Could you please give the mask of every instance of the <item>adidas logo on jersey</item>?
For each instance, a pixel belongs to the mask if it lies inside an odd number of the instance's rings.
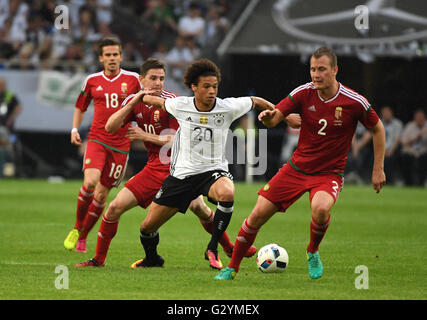
[[[193,122],[192,118],[190,117],[189,117],[185,120],[188,121]]]
[[[307,108],[309,109],[307,110],[312,111],[316,111],[316,109],[314,105],[311,106]]]
[[[101,85],[99,85],[96,89],[96,91],[102,91],[103,89]]]
[[[143,118],[143,117],[142,113],[139,113],[135,116],[138,118]]]

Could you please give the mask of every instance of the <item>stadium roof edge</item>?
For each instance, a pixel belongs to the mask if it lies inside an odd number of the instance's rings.
[[[427,2],[417,2],[382,0],[325,0],[320,2],[316,0],[250,0],[217,49],[217,53],[219,57],[229,54],[301,55],[305,55],[321,46],[329,46],[339,55],[355,56],[366,62],[372,61],[377,57],[384,56],[410,58],[415,57],[427,58]]]
[[[244,25],[251,15],[253,11],[258,4],[260,0],[251,0],[248,4],[245,9],[239,17],[235,24],[232,27],[224,39],[219,46],[217,50],[217,54],[221,57],[227,52],[232,42],[236,36],[243,27]]]

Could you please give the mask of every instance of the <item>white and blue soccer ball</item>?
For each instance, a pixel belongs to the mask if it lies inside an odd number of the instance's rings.
[[[280,273],[284,271],[288,265],[289,257],[287,251],[282,247],[276,244],[268,244],[259,249],[256,260],[257,265],[260,270],[264,273]]]

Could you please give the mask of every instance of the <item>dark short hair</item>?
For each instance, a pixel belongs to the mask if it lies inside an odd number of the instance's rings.
[[[149,70],[154,69],[163,69],[165,72],[165,65],[160,60],[153,58],[149,58],[141,65],[140,70],[140,74],[145,77]]]
[[[191,84],[197,85],[201,76],[216,76],[219,83],[221,79],[221,74],[219,68],[213,62],[208,59],[203,58],[195,61],[188,67],[184,76],[184,82],[187,87],[191,89]]]
[[[101,40],[100,41],[98,45],[98,52],[99,56],[102,56],[103,52],[103,47],[108,46],[115,46],[115,45],[119,46],[119,50],[121,54],[122,49],[120,41],[115,38],[105,38]]]
[[[331,67],[333,67],[337,66],[337,57],[335,53],[330,49],[326,47],[322,47],[318,49],[312,54],[312,58],[313,57],[316,59],[320,58],[322,56],[326,56],[329,58]]]

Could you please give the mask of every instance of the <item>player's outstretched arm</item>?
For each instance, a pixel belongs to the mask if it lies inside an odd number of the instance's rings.
[[[278,109],[274,109],[272,110],[265,110],[261,112],[258,116],[258,120],[264,124],[267,128],[271,128],[276,126],[282,121],[285,119],[284,115]]]
[[[165,99],[157,96],[153,96],[148,94],[143,96],[142,100],[144,104],[149,105],[160,108],[166,111],[164,103],[165,103]]]
[[[124,121],[127,116],[131,111],[137,103],[141,102],[142,97],[146,94],[150,93],[153,91],[140,90],[126,105],[116,112],[111,115],[108,120],[105,126],[105,130],[110,133],[113,133],[117,131],[124,123]]]
[[[380,119],[377,123],[371,130],[373,137],[374,161],[372,175],[372,185],[378,194],[384,185],[386,181],[384,170],[385,143],[385,132],[384,127]]]
[[[258,97],[254,97],[252,96],[251,98],[253,102],[253,107],[263,111],[265,110],[269,110],[271,111],[275,109],[275,105],[267,100],[263,98]],[[276,126],[280,121],[284,120],[291,127],[296,129],[301,127],[301,118],[299,114],[296,114],[292,113],[294,114],[290,114],[286,117],[284,117],[278,122],[272,126]],[[267,121],[267,117],[265,120]],[[269,125],[263,124],[267,126]]]
[[[251,97],[251,98],[253,102],[253,108],[255,108],[262,111],[265,110],[273,110],[275,106],[274,104],[263,98],[252,96]]]
[[[146,132],[139,127],[137,126],[130,126],[127,131],[126,136],[130,141],[140,140],[145,142],[149,142],[155,144],[159,146],[162,146],[169,143],[172,143],[174,136],[173,134],[159,135]]]
[[[299,114],[295,113],[292,113],[285,117],[285,120],[288,126],[294,129],[297,129],[301,127],[301,117]]]

